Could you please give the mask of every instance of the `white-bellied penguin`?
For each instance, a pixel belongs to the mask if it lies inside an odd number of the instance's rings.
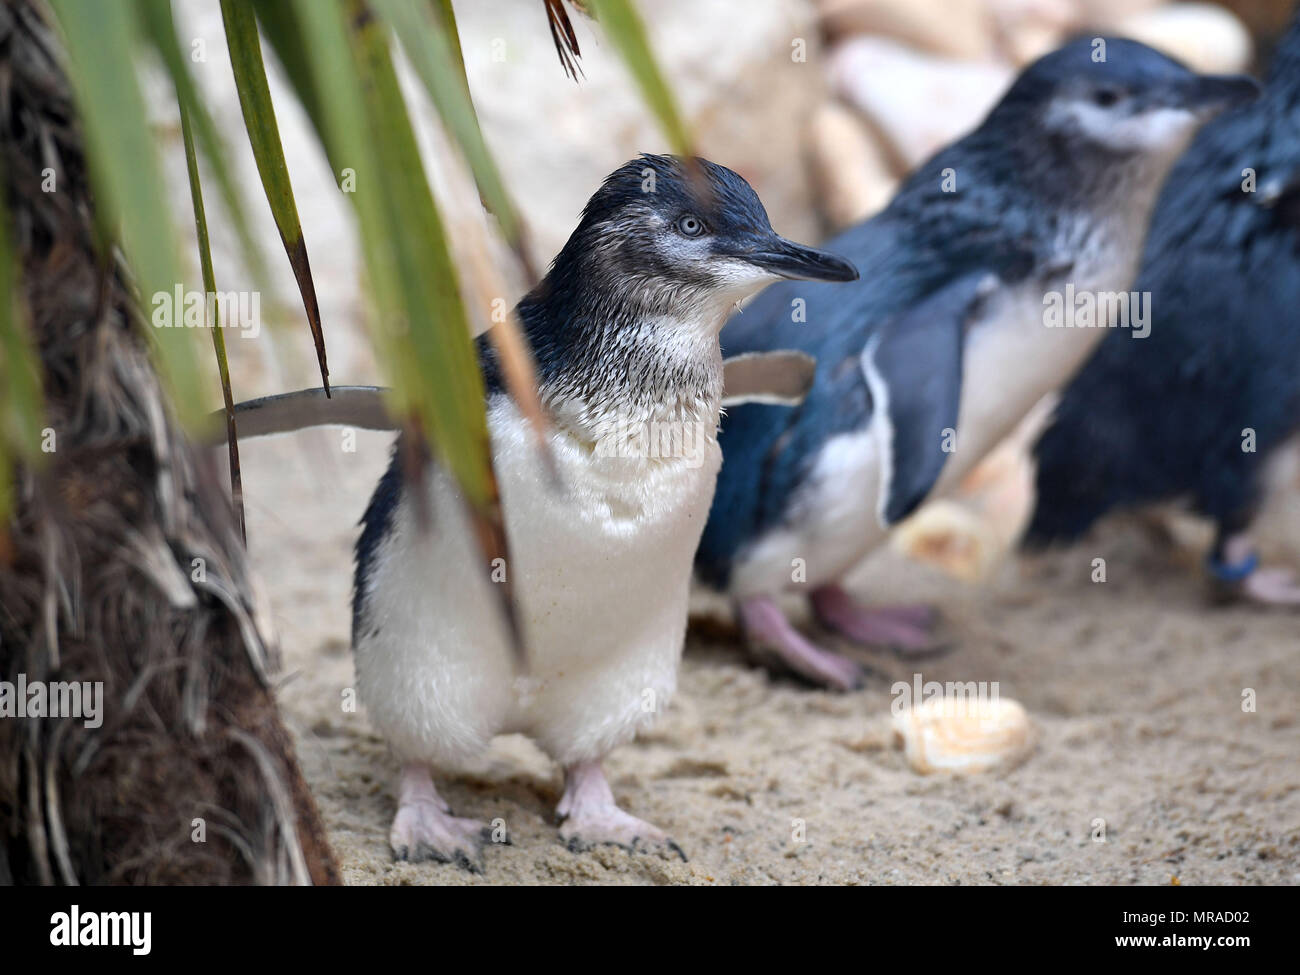
[[[859,665],[814,643],[792,626],[776,599],[784,592],[806,593],[819,620],[854,641],[916,648],[930,642],[926,607],[867,609],[850,598],[840,581],[925,499],[945,491],[1006,435],[1041,397],[1069,380],[1106,329],[1050,326],[1053,299],[1127,290],[1136,274],[1149,215],[1169,169],[1201,124],[1223,108],[1253,96],[1257,86],[1247,78],[1202,76],[1140,43],[1110,37],[1074,41],[1027,67],[979,127],[920,166],[881,213],[826,244],[855,261],[863,280],[849,287],[786,283],[770,287],[722,331],[722,346],[729,355],[792,346],[817,358],[815,383],[801,407],[746,405],[728,413],[722,427],[723,468],[697,560],[699,578],[731,596],[752,647],[818,685],[848,690],[862,679]]]
[[[489,588],[492,584],[447,471],[430,470],[426,505],[432,528],[421,531],[416,501],[403,483],[400,444],[366,511],[357,548],[353,636],[359,696],[402,764],[399,804],[390,833],[397,857],[479,864],[485,824],[453,815],[434,787],[431,771],[475,757],[499,734],[525,733],[565,769],[560,834],[573,849],[611,842],[632,849],[680,852],[665,833],[617,807],[600,760],[654,720],[673,694],[684,639],[692,560],[710,505],[721,457],[715,438],[725,383],[718,333],[736,301],[779,277],[845,282],[858,276],[848,261],[785,240],[774,232],[758,196],[736,172],[703,160],[693,168],[672,157],[645,155],[616,170],[590,199],[577,227],[542,281],[516,309],[537,362],[541,398],[553,421],[550,443],[562,490],[553,489],[526,422],[504,390],[492,347],[480,338],[491,442],[512,557],[508,570],[517,597],[529,668],[518,674]],[[761,360],[738,361],[737,376],[761,380]]]

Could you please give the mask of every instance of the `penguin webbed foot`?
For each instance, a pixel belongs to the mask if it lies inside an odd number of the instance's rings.
[[[599,761],[579,763],[567,768],[565,790],[556,812],[561,817],[560,836],[568,850],[575,853],[587,851],[599,846],[613,845],[632,853],[654,854],[667,859],[679,858],[683,863],[688,861],[682,848],[662,830],[618,808]]]
[[[1277,607],[1300,607],[1300,579],[1295,571],[1285,567],[1260,565],[1258,553],[1247,535],[1243,533],[1227,537],[1218,544],[1207,559],[1206,565],[1212,581],[1214,596],[1221,602],[1246,600],[1262,606]]]
[[[1276,606],[1300,606],[1300,583],[1294,570],[1282,567],[1261,567],[1252,572],[1242,584],[1243,594],[1252,601],[1263,605]]]
[[[845,692],[860,688],[865,680],[865,671],[860,665],[848,658],[820,648],[803,636],[789,621],[775,601],[768,597],[754,597],[740,601],[739,616],[750,649],[763,665],[791,672],[818,687]]]
[[[491,830],[485,823],[471,819],[454,817],[427,806],[404,806],[399,809],[390,834],[390,842],[395,860],[415,863],[425,861],[454,864],[472,873],[484,873],[484,846],[490,838]]]
[[[1274,608],[1300,608],[1300,579],[1292,569],[1275,566],[1258,566],[1238,580],[1227,580],[1211,574],[1211,602],[1224,605],[1245,602],[1261,607]]]
[[[932,653],[942,648],[935,641],[934,631],[938,620],[937,611],[927,606],[866,607],[860,604],[840,585],[828,584],[817,588],[810,596],[810,603],[818,622],[851,641],[866,646],[886,646],[905,656]]]
[[[425,861],[454,864],[472,873],[484,873],[484,845],[491,839],[491,828],[479,820],[452,816],[447,803],[437,794],[427,770],[407,767],[403,773],[400,803],[390,831],[390,844],[395,860],[415,863]]]
[[[579,820],[567,819],[561,827],[560,836],[569,851],[575,853],[585,852],[600,846],[613,845],[631,853],[652,854],[667,859],[679,858],[683,862],[687,862],[686,854],[679,844],[658,828],[615,807],[606,814],[596,819]]]

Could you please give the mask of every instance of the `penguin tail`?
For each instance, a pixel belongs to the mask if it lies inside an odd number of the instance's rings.
[[[1036,465],[1034,510],[1021,542],[1022,547],[1031,551],[1074,542],[1088,532],[1096,521],[1117,503],[1107,486],[1108,479],[1102,470],[1102,455],[1073,434],[1071,428],[1058,422],[1048,427],[1033,449]]]

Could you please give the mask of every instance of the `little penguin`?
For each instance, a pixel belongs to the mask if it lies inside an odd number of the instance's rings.
[[[1062,395],[1052,422],[1035,446],[1037,500],[1027,539],[1031,546],[1079,538],[1104,512],[1183,498],[1217,527],[1206,564],[1219,595],[1239,596],[1264,604],[1300,604],[1300,584],[1287,568],[1261,566],[1250,528],[1267,491],[1269,467],[1279,448],[1300,434],[1300,305],[1300,15],[1278,43],[1260,98],[1207,124],[1172,171],[1155,211],[1135,291],[1150,294],[1151,330],[1140,340],[1117,331],[1107,338]]]
[[[977,129],[922,164],[881,213],[835,237],[826,246],[854,261],[864,278],[849,287],[783,283],[768,288],[724,328],[721,341],[728,355],[791,346],[817,359],[814,387],[798,408],[753,403],[728,412],[719,435],[725,461],[696,562],[698,578],[731,597],[750,647],[762,658],[821,686],[845,691],[859,685],[863,670],[851,659],[818,646],[791,625],[776,598],[785,591],[807,594],[816,619],[852,641],[911,650],[929,645],[931,611],[925,607],[866,609],[850,598],[840,581],[924,500],[948,490],[1045,395],[1067,382],[1103,335],[1103,328],[1055,327],[1049,312],[1067,296],[1126,290],[1133,282],[1151,209],[1169,169],[1202,123],[1219,111],[1252,96],[1258,87],[1246,77],[1201,76],[1139,42],[1101,37],[1074,41],[1027,66]]]
[[[602,770],[601,759],[652,722],[672,697],[684,640],[692,560],[713,495],[721,455],[715,438],[725,383],[718,333],[735,303],[778,277],[844,282],[858,276],[850,262],[777,236],[756,193],[738,174],[712,162],[644,154],[611,174],[586,205],[579,223],[540,284],[519,302],[517,314],[536,359],[540,397],[553,422],[549,437],[560,488],[554,488],[527,422],[505,391],[493,348],[480,336],[478,353],[486,382],[488,426],[511,554],[510,572],[529,664],[518,674],[481,556],[449,473],[435,466],[427,476],[427,531],[401,470],[399,445],[365,512],[356,552],[353,641],[359,698],[401,762],[399,803],[389,839],[395,856],[481,865],[484,823],[454,816],[435,788],[431,770],[457,766],[482,752],[496,735],[522,732],[564,768],[560,836],[572,850],[607,844],[670,855],[682,852],[663,831],[620,809]]]

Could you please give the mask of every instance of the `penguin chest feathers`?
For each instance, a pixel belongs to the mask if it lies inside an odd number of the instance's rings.
[[[648,653],[675,663],[682,644],[691,564],[712,501],[721,455],[716,438],[717,406],[705,404],[704,410],[629,412],[603,417],[594,440],[557,427],[551,442],[559,483],[551,484],[543,470],[532,432],[507,397],[496,397],[489,418],[517,589],[537,676],[584,664],[604,667],[621,657]]]
[[[504,392],[491,395],[486,415],[509,547],[507,559],[485,566],[450,473],[436,468],[428,479],[428,528],[421,531],[412,498],[403,497],[363,583],[368,622],[356,644],[359,691],[375,723],[400,755],[451,765],[479,751],[493,735],[516,732],[531,736],[548,754],[565,763],[599,757],[653,720],[673,693],[684,638],[692,561],[712,500],[721,458],[716,436],[721,388],[720,355],[716,383],[692,386],[700,395],[584,399],[578,382],[558,396],[544,396],[554,418],[549,440],[557,476],[548,473],[530,425]],[[527,673],[516,673],[492,585],[509,581],[528,655]]]

